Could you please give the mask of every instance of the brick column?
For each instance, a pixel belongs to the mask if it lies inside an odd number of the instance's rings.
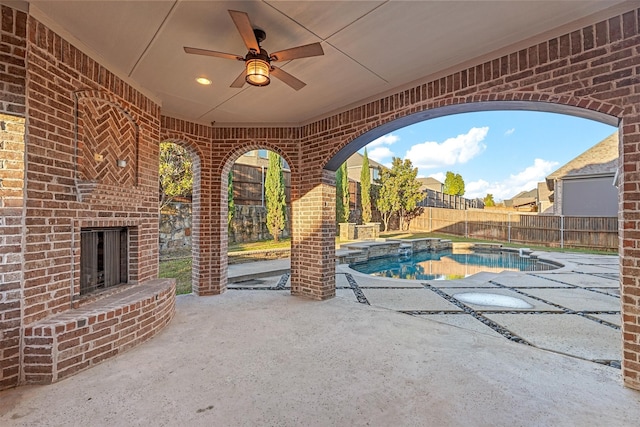
[[[620,244],[619,253],[621,260],[620,276],[621,284],[622,325],[623,346],[622,369],[624,385],[640,391],[640,269],[637,264],[640,257],[640,203],[640,114],[624,116],[621,127],[620,150],[622,157],[621,173],[622,181],[619,185],[620,196],[619,225]]]
[[[200,292],[198,295],[216,295],[225,292],[227,287],[227,258],[228,244],[227,221],[227,202],[228,198],[227,189],[228,171],[221,175],[213,176],[210,185],[211,202],[208,207],[208,214],[202,216],[202,221],[207,223],[209,239],[204,241],[204,246],[209,249],[210,268],[211,276],[206,290]]]
[[[20,351],[23,299],[22,283],[24,279],[23,267],[24,257],[24,222],[23,209],[24,205],[25,143],[25,86],[26,66],[25,62],[26,46],[26,13],[1,5],[2,16],[0,45],[4,56],[0,61],[0,390],[18,385],[20,369]]]
[[[335,216],[335,172],[322,170],[310,177],[310,171],[304,171],[291,179],[300,183],[300,197],[292,202],[292,219],[291,278],[292,294],[319,300],[323,300],[335,296],[335,239],[336,235]]]
[[[193,231],[192,246],[195,252],[193,257],[192,274],[192,290],[194,294],[199,296],[214,295],[219,293],[212,284],[215,280],[211,272],[212,254],[216,243],[212,236],[211,207],[217,194],[213,194],[211,156],[210,150],[203,150],[203,155],[197,171],[194,167],[194,177],[200,177],[194,181],[194,196],[192,209],[193,223]]]

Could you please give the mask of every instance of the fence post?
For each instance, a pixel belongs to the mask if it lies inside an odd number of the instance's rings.
[[[564,215],[561,215],[560,218],[560,247],[563,248],[564,248]]]
[[[432,226],[433,218],[433,208],[429,208],[429,232],[433,232],[433,224]]]
[[[468,211],[466,210],[464,210],[465,214],[465,238],[468,238]]]
[[[508,241],[510,244],[511,240],[511,214],[512,213],[508,212]]]

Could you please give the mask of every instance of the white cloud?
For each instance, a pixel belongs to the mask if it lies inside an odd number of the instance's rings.
[[[389,159],[395,155],[388,147],[377,147],[368,152],[368,157],[373,160],[377,162],[382,163],[384,160]]]
[[[437,172],[439,173],[430,174],[429,177],[431,177],[441,182],[442,183],[444,183],[446,176],[444,172]]]
[[[512,128],[510,129],[506,131],[505,131],[504,135],[506,136],[510,136],[511,135],[515,132],[515,128]]]
[[[486,190],[490,187],[490,183],[486,181],[481,179],[475,182],[465,183],[465,193],[464,197],[472,199],[479,197],[484,197],[487,193],[491,192]]]
[[[391,145],[400,140],[399,136],[392,134],[387,134],[376,139],[369,143],[367,146],[368,149],[381,146],[384,145]]]
[[[423,143],[412,146],[407,152],[405,157],[411,160],[414,166],[425,169],[462,164],[467,162],[481,153],[485,150],[486,146],[483,142],[488,132],[488,127],[477,128],[473,127],[468,133],[459,135],[456,137],[448,139],[441,143],[428,141]]]
[[[482,179],[473,182],[465,183],[465,198],[483,198],[488,193],[493,194],[494,200],[498,201],[510,198],[522,191],[528,191],[537,187],[538,182],[544,181],[545,177],[551,173],[558,165],[558,162],[544,160],[542,159],[535,159],[533,165],[527,167],[517,174],[512,174],[506,179],[499,182],[489,183]]]

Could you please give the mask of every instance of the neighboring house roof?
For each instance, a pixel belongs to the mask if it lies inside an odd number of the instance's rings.
[[[350,156],[347,160],[347,168],[361,167],[363,162],[364,156],[357,152]],[[369,158],[369,164],[370,168],[376,168],[381,169],[385,167],[383,165]]]
[[[418,181],[425,185],[443,185],[443,183],[436,179],[432,177],[421,177],[416,179],[418,180]]]
[[[522,206],[529,205],[537,203],[537,196],[538,192],[536,187],[535,189],[520,192],[513,197],[513,198],[502,200],[506,207],[512,207],[516,208]]]
[[[559,179],[572,178],[583,176],[606,175],[615,175],[618,164],[618,131],[609,136],[558,169],[546,177],[546,181],[547,187],[550,191],[554,191],[554,182]]]
[[[432,177],[420,177],[422,178],[417,178],[417,181],[419,181],[421,185],[420,190],[423,191],[427,189],[433,190],[435,191],[442,192],[442,189],[444,184],[438,180]]]

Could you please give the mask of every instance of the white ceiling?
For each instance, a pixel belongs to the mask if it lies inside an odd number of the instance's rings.
[[[177,0],[143,1],[73,1],[38,0],[29,2],[32,14],[160,103],[163,114],[207,124],[214,121],[217,125],[298,125],[418,81],[426,81],[462,67],[513,49],[579,28],[594,15],[604,17],[630,6],[621,1],[526,1],[522,0],[496,1],[191,1]],[[326,55],[279,63],[282,69],[308,84],[298,92],[274,78],[269,86],[237,89],[228,87],[244,68],[240,61],[186,54],[182,47],[189,46],[245,56],[247,50],[228,13],[229,9],[248,12],[254,26],[265,30],[268,36],[261,46],[271,52],[320,41]],[[212,79],[213,85],[203,87],[194,80],[201,76]]]

